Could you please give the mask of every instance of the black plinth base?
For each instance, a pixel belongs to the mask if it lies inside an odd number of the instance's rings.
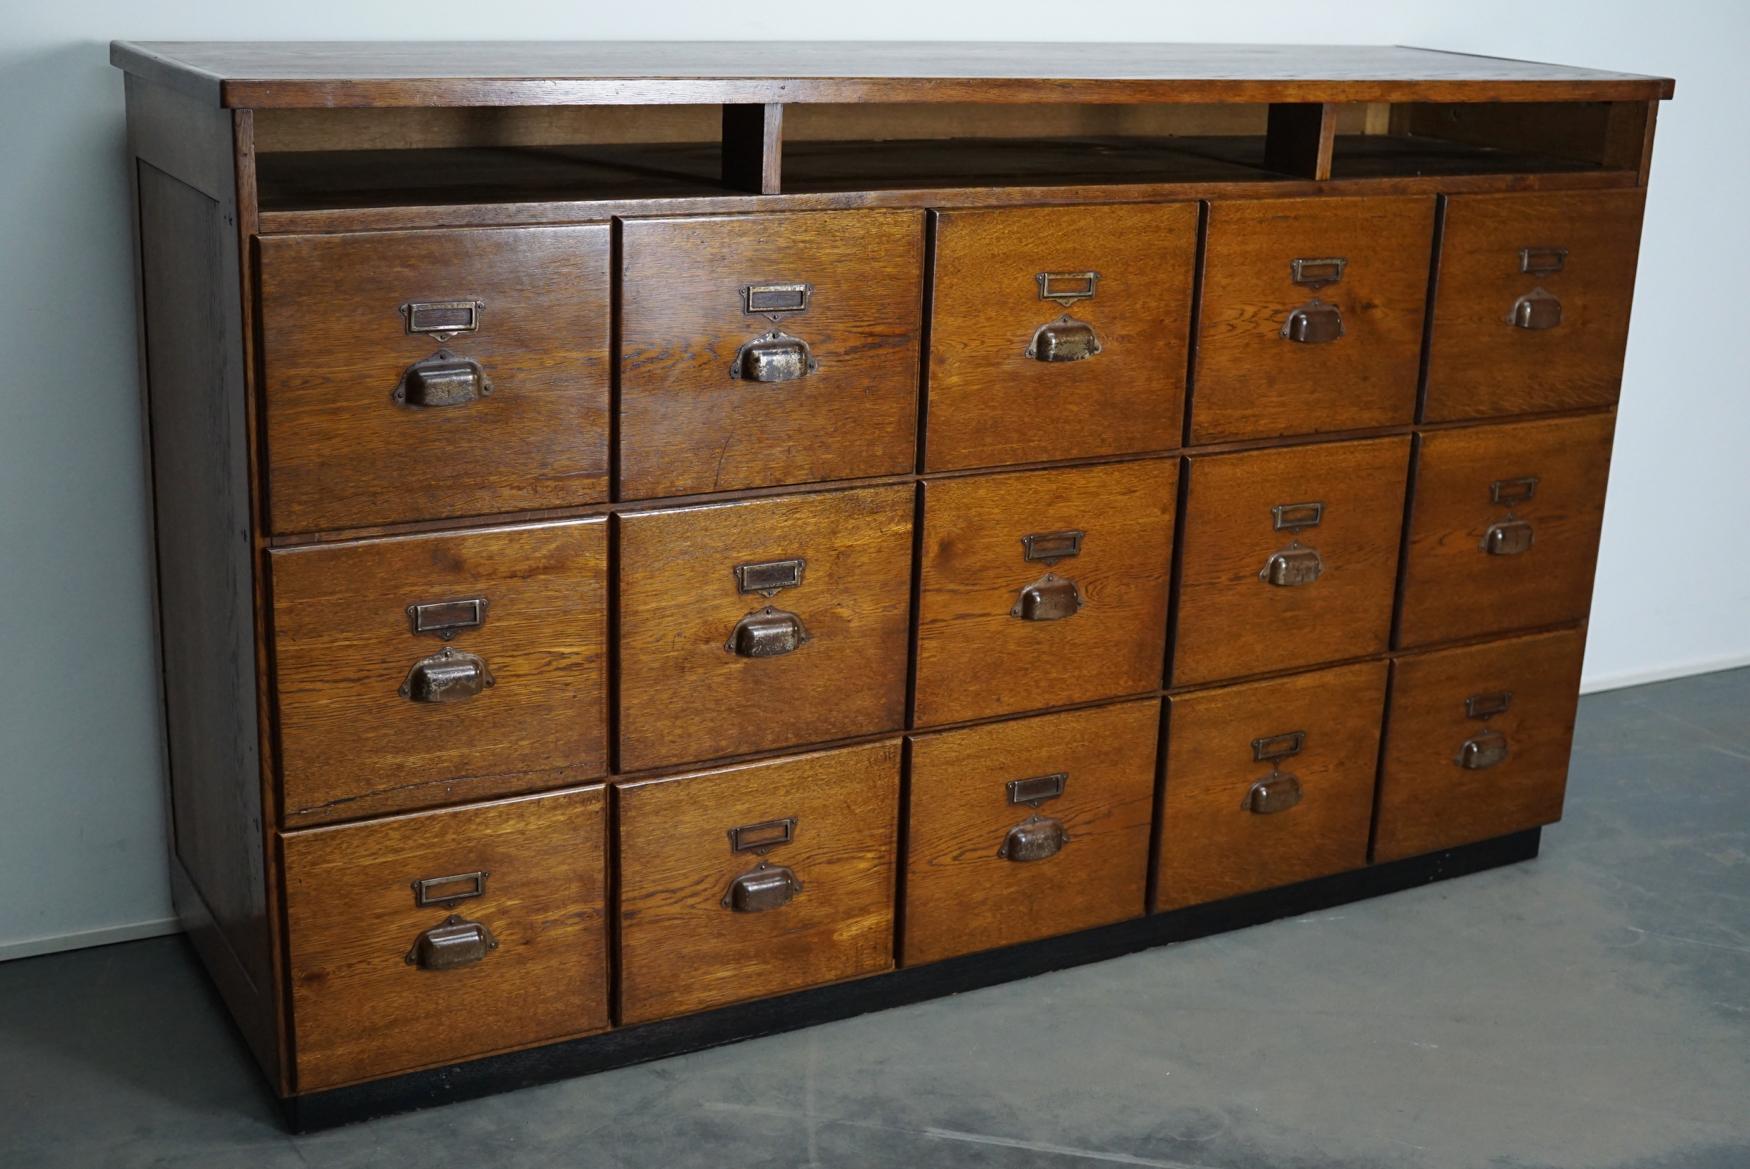
[[[1539,853],[1540,828],[1482,842],[1220,902],[1140,918],[1067,936],[967,956],[679,1018],[623,1028],[588,1037],[292,1098],[283,1103],[291,1130],[311,1131],[658,1059],[974,989],[1368,898],[1533,858]]]

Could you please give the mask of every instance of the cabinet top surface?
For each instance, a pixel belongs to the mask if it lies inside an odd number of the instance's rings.
[[[1658,100],[1672,95],[1670,79],[1409,47],[1179,44],[871,42],[116,42],[110,56],[117,67],[225,106],[249,108],[800,102],[1137,102]]]

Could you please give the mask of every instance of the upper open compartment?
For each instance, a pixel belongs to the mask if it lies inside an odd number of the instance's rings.
[[[1637,171],[1651,110],[1646,102],[1410,103],[1088,103],[999,104],[917,102],[712,105],[482,107],[260,110],[254,120],[260,205],[263,213],[542,204],[633,203],[659,211],[664,201],[763,194],[829,197],[854,192],[1034,189],[1163,188],[1299,181],[1392,180]]]

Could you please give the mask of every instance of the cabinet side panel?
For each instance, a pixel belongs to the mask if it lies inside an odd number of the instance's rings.
[[[259,1059],[277,1075],[260,795],[250,514],[238,291],[234,283],[236,236],[224,204],[143,160],[136,162],[143,321],[174,856],[185,880],[176,881],[178,911]]]

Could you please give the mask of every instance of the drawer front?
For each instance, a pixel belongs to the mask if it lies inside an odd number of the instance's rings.
[[[1402,528],[1409,439],[1401,437],[1192,458],[1189,464],[1172,683],[1181,686],[1359,657],[1388,648]]]
[[[1198,215],[1195,203],[938,211],[936,215],[925,467],[940,470],[1172,449],[1181,445],[1185,369]]]
[[[1155,910],[1181,908],[1360,868],[1366,864],[1388,665],[1373,661],[1274,680],[1175,695],[1171,700]]]
[[[904,719],[914,497],[909,485],[638,513],[620,517],[620,769],[626,771],[900,729]]]
[[[1141,915],[1144,909],[1160,706],[1154,699],[1096,709],[1052,714],[915,737],[911,739],[903,962],[912,965],[1072,932]]]
[[[1496,632],[1555,624],[1584,617],[1589,608],[1615,420],[1607,414],[1581,418],[1477,427],[1424,434],[1418,438],[1398,647],[1412,647]]]
[[[892,967],[899,786],[899,743],[894,741],[621,786],[617,792],[619,879],[620,1022],[628,1024],[679,1015],[877,972]]]
[[[1575,629],[1403,657],[1394,660],[1373,859],[1383,861],[1414,856],[1552,823],[1561,817],[1573,733],[1584,644],[1584,632]]]
[[[621,296],[620,487],[623,498],[645,498],[908,472],[915,460],[923,259],[923,212],[900,209],[627,220],[623,227]]]
[[[1348,430],[1409,423],[1414,417],[1436,202],[1429,196],[1368,198],[1308,198],[1210,203],[1190,426],[1193,443]]]
[[[577,505],[607,499],[610,305],[609,228],[595,225],[263,237],[259,253],[270,525],[283,533]]]
[[[410,808],[530,787],[560,777],[588,779],[606,771],[606,525],[601,518],[503,529],[413,536],[271,552],[275,684],[279,707],[282,804],[288,824]]]
[[[916,725],[930,725],[1152,691],[1161,681],[1177,481],[1176,460],[1147,460],[1096,467],[1022,472],[934,481],[925,484],[915,714]]]
[[[1636,268],[1644,191],[1621,191],[1447,196],[1431,332],[1423,418],[1439,421],[1573,409],[1614,403],[1618,398]]]
[[[608,1025],[604,793],[590,788],[297,833],[282,838],[296,1088],[300,1093],[601,1030]]]

